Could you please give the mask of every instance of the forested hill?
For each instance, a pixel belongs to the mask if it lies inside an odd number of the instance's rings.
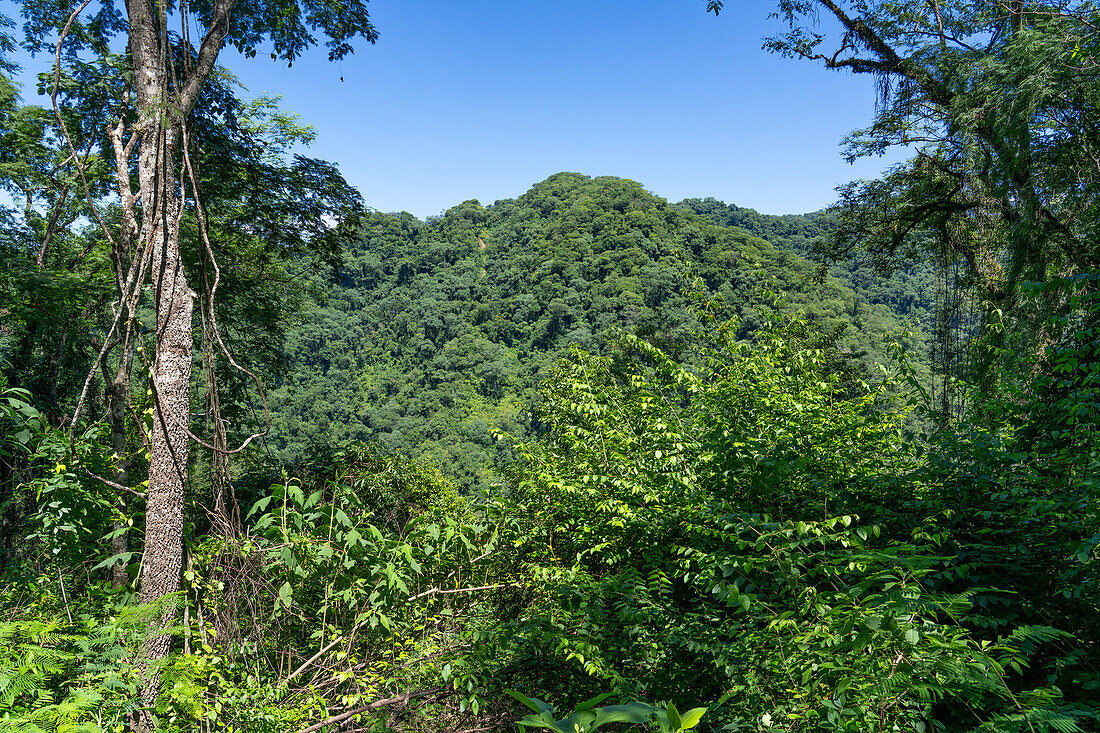
[[[872,257],[866,251],[858,251],[829,263],[828,272],[853,290],[858,298],[868,303],[886,305],[902,317],[928,325],[932,323],[934,310],[934,267],[928,262],[907,263],[896,258],[880,263],[883,267],[876,268]],[[830,237],[837,227],[837,215],[825,210],[806,214],[770,215],[719,201],[713,198],[683,200],[677,206],[693,212],[719,226],[739,228],[776,246],[816,260],[820,259],[819,247],[815,246]]]
[[[741,318],[740,336],[752,338],[765,288],[779,292],[828,332],[839,332],[834,345],[866,362],[883,357],[886,333],[900,331],[910,319],[833,277],[817,283],[817,266],[796,252],[791,235],[777,238],[780,247],[737,227],[715,223],[713,214],[666,202],[630,180],[560,172],[518,197],[485,207],[470,200],[425,223],[408,214],[372,214],[365,220],[360,239],[347,253],[336,284],[329,285],[323,301],[308,308],[286,342],[292,370],[273,390],[274,448],[281,459],[297,462],[344,440],[375,440],[387,450],[428,457],[470,489],[489,484],[509,461],[508,442],[495,439],[495,433],[523,436],[532,430],[527,412],[540,383],[572,344],[598,352],[605,332],[616,327],[630,329],[674,352],[696,323],[691,284],[698,277],[707,296],[719,295],[722,314]],[[805,217],[804,239],[819,233],[818,217]],[[920,332],[909,342],[915,355],[926,353]],[[917,292],[913,296],[923,309],[931,293]]]

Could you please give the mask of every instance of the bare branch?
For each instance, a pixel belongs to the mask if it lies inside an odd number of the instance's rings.
[[[444,691],[440,687],[408,693],[376,701],[335,716],[301,730],[300,733],[313,733],[331,725],[337,724],[354,716],[375,709],[391,705],[403,705],[417,698],[437,695]]]
[[[415,595],[409,596],[406,600],[413,601],[430,595],[439,594],[449,594],[471,592],[496,589],[508,587],[521,587],[519,583],[501,583],[490,585],[452,589],[443,589],[436,587]]]
[[[55,115],[69,150],[71,158],[76,162],[77,171],[82,181],[85,193],[91,212],[108,239],[113,245],[114,241],[93,200],[91,189],[84,172],[84,167],[78,163],[79,158],[69,134],[58,104],[58,96],[60,89],[61,49],[72,25],[81,12],[90,4],[91,0],[85,0],[70,15],[58,38],[55,48],[55,61],[54,78],[51,93],[51,100]]]
[[[138,492],[131,488],[105,478],[94,473],[87,468],[82,466],[82,471],[90,477],[112,488],[129,493],[140,499],[146,499],[146,495],[142,493]]]
[[[190,70],[184,86],[179,95],[180,114],[185,118],[197,100],[201,89],[214,67],[228,31],[229,15],[237,0],[216,0],[209,27],[200,46],[195,67]]]

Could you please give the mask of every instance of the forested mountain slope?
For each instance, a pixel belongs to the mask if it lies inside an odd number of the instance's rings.
[[[857,251],[828,264],[828,272],[853,290],[858,299],[864,302],[888,306],[900,316],[930,325],[934,319],[934,268],[929,262],[882,261],[878,269],[873,259],[866,251]],[[676,205],[701,215],[715,225],[739,228],[778,247],[817,261],[821,259],[821,246],[836,229],[838,221],[836,213],[824,210],[807,214],[769,215],[710,198],[684,200]]]
[[[344,440],[376,440],[387,450],[429,457],[469,488],[484,487],[509,463],[509,441],[493,437],[502,432],[521,438],[533,429],[526,412],[540,383],[573,343],[597,353],[608,329],[629,328],[674,353],[693,327],[692,297],[718,297],[716,310],[741,317],[740,337],[751,338],[761,318],[754,308],[770,299],[761,291],[771,289],[836,335],[835,347],[865,363],[883,360],[887,332],[899,332],[910,318],[831,277],[818,283],[817,266],[799,254],[790,236],[778,246],[735,226],[722,225],[684,205],[672,205],[629,180],[561,172],[516,199],[499,201],[487,207],[470,200],[425,223],[408,214],[373,214],[364,221],[360,240],[347,252],[336,283],[328,285],[323,301],[307,309],[287,341],[291,372],[273,389],[273,446],[282,460],[300,461]],[[823,227],[807,216],[804,238],[817,235]],[[926,352],[920,333],[908,343],[918,357]],[[925,308],[931,293],[914,290],[913,299]]]

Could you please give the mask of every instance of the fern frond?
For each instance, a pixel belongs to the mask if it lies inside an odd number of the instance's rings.
[[[14,706],[14,702],[22,696],[39,688],[43,681],[42,675],[16,672],[7,674],[0,674],[0,708],[9,709]]]
[[[1046,626],[1024,625],[1015,628],[1001,643],[1017,645],[1024,643],[1030,643],[1034,644],[1047,643],[1070,637],[1069,633],[1065,631]]]

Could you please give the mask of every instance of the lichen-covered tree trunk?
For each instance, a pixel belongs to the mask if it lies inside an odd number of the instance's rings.
[[[133,66],[138,138],[138,179],[141,208],[140,242],[152,246],[151,269],[156,322],[156,350],[151,374],[154,406],[146,513],[145,540],[139,598],[143,602],[154,602],[179,590],[183,555],[183,515],[188,453],[192,351],[192,317],[195,295],[189,286],[180,252],[180,218],[182,210],[178,157],[183,112],[169,95],[168,59],[170,54],[165,17],[150,0],[128,0],[130,50]],[[169,651],[170,637],[158,634],[149,642],[146,651],[149,662],[163,658]],[[147,706],[155,701],[159,679],[155,673],[148,673],[142,697]],[[166,627],[174,617],[174,608],[169,603],[160,622]],[[149,728],[148,716],[138,727]]]
[[[144,556],[139,598],[143,602],[153,602],[179,590],[183,555],[183,523],[185,482],[187,477],[192,355],[192,317],[195,295],[188,284],[179,249],[179,202],[173,181],[161,186],[161,175],[174,173],[174,129],[159,128],[158,135],[142,135],[142,148],[147,144],[153,149],[139,151],[139,167],[144,169],[146,156],[160,159],[149,189],[142,179],[142,199],[146,201],[150,187],[159,205],[143,209],[143,236],[153,241],[152,280],[156,313],[156,346],[152,372],[154,405],[146,512]],[[162,659],[169,650],[170,638],[162,634],[149,643],[147,654],[150,660]],[[143,696],[150,705],[156,697],[156,676],[150,676]],[[167,627],[174,616],[174,607],[168,605],[161,622]]]
[[[154,407],[146,514],[145,547],[140,595],[141,602],[154,601],[179,590],[183,548],[182,541],[184,494],[188,460],[191,367],[192,363],[192,314],[195,295],[188,286],[179,252],[178,226],[169,221],[161,241],[157,243],[153,258],[153,285],[156,296],[157,324],[157,342],[152,376]],[[168,637],[159,637],[149,650],[151,658],[160,658],[168,652]],[[165,621],[171,618],[168,610]]]

